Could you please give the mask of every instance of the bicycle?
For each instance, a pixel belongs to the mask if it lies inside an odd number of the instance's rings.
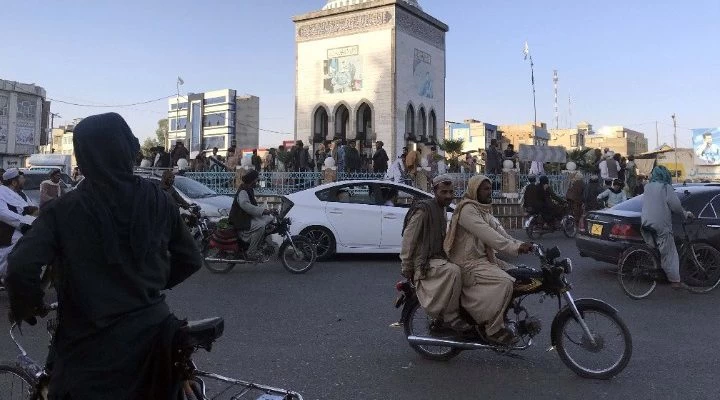
[[[646,244],[634,245],[623,252],[618,263],[618,276],[620,285],[626,294],[633,299],[643,299],[649,296],[657,286],[658,281],[667,282],[666,274],[661,267],[659,250],[657,249],[655,232],[643,227],[646,232],[653,237],[654,247]],[[690,223],[682,222],[683,235],[682,242],[678,248],[681,281],[685,283],[690,291],[694,293],[708,293],[720,284],[720,251],[708,244],[691,240],[687,227]]]
[[[302,396],[296,392],[232,378],[197,369],[190,356],[201,348],[210,351],[215,340],[222,336],[224,328],[223,318],[210,318],[203,320],[189,322],[180,329],[175,351],[176,357],[173,361],[173,368],[179,368],[182,384],[182,400],[206,400],[224,398],[235,400],[243,399],[247,395],[256,395],[255,400],[303,400]],[[15,362],[0,362],[0,399],[46,400],[48,394],[49,372],[46,367],[32,360],[15,336],[15,332],[20,326],[15,322],[10,329],[10,336],[20,352]],[[228,386],[212,397],[207,396],[205,383],[202,378],[213,380]],[[46,324],[51,343],[57,328],[57,318],[50,318]],[[45,308],[46,313],[57,310],[58,304],[54,303]]]

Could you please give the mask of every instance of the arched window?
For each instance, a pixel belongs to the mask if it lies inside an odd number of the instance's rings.
[[[428,123],[429,135],[429,142],[434,143],[438,143],[437,132],[437,120],[436,115],[434,110],[431,110]]]
[[[356,119],[357,123],[357,130],[356,139],[359,141],[363,141],[370,140],[374,139],[374,132],[372,126],[372,110],[367,103],[363,103],[358,107]]]
[[[419,126],[420,136],[420,140],[423,141],[427,140],[427,118],[426,114],[425,109],[421,107],[419,111],[419,120],[420,128]]]
[[[335,134],[334,139],[341,139],[345,140],[347,137],[347,132],[349,128],[349,120],[350,114],[348,109],[345,105],[341,105],[336,108],[334,119]]]
[[[415,140],[415,111],[412,105],[408,105],[406,113],[405,128],[405,138],[408,140]]]

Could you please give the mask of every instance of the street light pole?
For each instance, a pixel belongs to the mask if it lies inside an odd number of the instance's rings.
[[[674,114],[673,113],[671,117],[673,121],[674,132],[673,136],[674,142],[674,147],[675,169],[675,173],[676,183],[680,182],[679,181],[678,166],[678,158],[677,137],[677,132],[676,115]]]

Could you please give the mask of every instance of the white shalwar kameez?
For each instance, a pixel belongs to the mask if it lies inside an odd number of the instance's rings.
[[[7,259],[17,242],[22,236],[21,232],[17,228],[22,224],[31,225],[36,218],[32,216],[24,216],[21,214],[24,208],[28,206],[35,206],[31,200],[25,200],[16,192],[6,185],[0,185],[0,221],[8,224],[16,229],[14,232],[9,246],[0,247],[0,278],[4,277],[7,267]],[[11,211],[10,207],[14,207],[18,212]]]

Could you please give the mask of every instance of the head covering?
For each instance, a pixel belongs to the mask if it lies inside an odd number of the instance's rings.
[[[467,189],[463,197],[456,207],[451,220],[450,227],[445,239],[444,247],[446,254],[451,251],[457,231],[458,222],[461,211],[464,207],[469,206],[476,208],[480,214],[492,214],[492,201],[489,203],[480,203],[477,197],[478,190],[483,182],[487,181],[491,183],[493,182],[485,175],[474,175],[468,182]]]
[[[23,174],[16,168],[11,168],[9,169],[3,173],[2,177],[3,181],[9,181],[16,178]]]
[[[666,167],[662,165],[658,165],[653,169],[651,173],[650,182],[657,182],[669,185],[673,184],[672,183],[672,179],[671,175],[669,171]]]
[[[248,172],[242,177],[242,182],[246,184],[249,184],[258,179],[259,175],[259,173],[255,170],[253,169]]]
[[[432,181],[433,187],[437,186],[443,182],[454,182],[454,179],[452,175],[448,174],[443,174],[435,177]]]
[[[169,198],[154,184],[133,175],[134,158],[140,148],[138,140],[122,117],[114,112],[86,117],[74,128],[73,143],[78,165],[86,177],[77,190],[84,207],[94,216],[103,243],[106,257],[109,264],[122,263],[124,258],[130,256],[134,262],[141,262],[149,250],[160,248],[161,232],[168,227],[170,215]],[[124,251],[127,246],[131,251]]]

